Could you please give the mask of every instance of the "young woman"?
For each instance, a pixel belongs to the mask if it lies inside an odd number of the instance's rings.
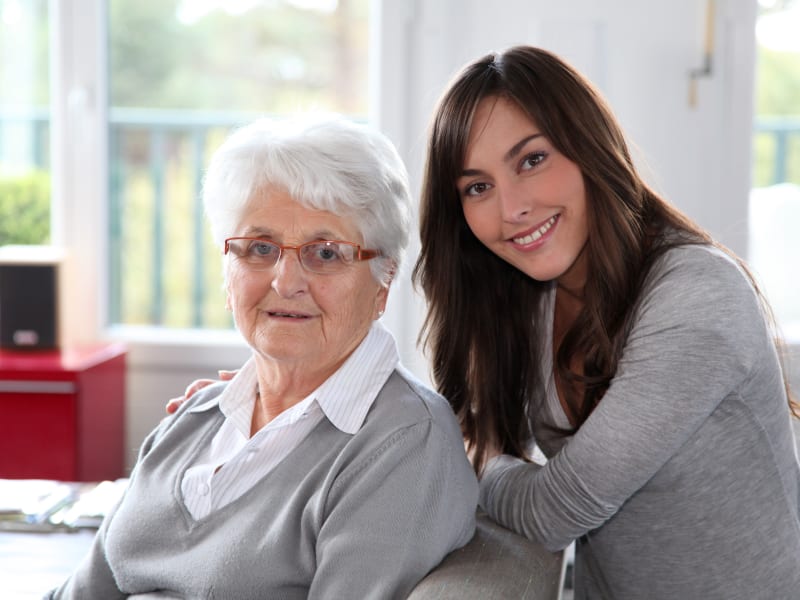
[[[790,598],[800,593],[800,475],[789,414],[799,415],[782,372],[768,307],[744,264],[646,185],[634,167],[620,126],[592,84],[556,56],[534,47],[518,47],[479,59],[463,69],[443,96],[432,121],[421,203],[421,252],[413,275],[430,305],[422,338],[431,354],[434,380],[459,417],[469,453],[481,478],[481,506],[498,522],[556,550],[576,541],[575,598]],[[528,460],[535,445],[548,457],[543,467]]]

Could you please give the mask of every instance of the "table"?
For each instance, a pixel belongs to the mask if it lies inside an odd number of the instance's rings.
[[[40,533],[18,533],[0,532],[0,598],[7,600],[40,600],[45,592],[61,584],[78,565],[89,550],[95,535],[96,530],[79,530],[74,532]]]

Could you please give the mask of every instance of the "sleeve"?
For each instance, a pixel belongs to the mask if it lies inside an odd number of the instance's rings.
[[[58,600],[94,598],[101,598],[111,600],[128,598],[118,588],[112,572],[108,563],[105,558],[105,547],[104,543],[107,526],[113,514],[108,514],[97,533],[88,555],[84,559],[74,573],[58,588],[48,593],[45,598],[49,600]]]
[[[326,516],[317,541],[317,568],[308,598],[349,598],[372,599],[406,598],[414,586],[451,551],[467,543],[474,533],[477,498],[477,481],[465,455],[460,437],[444,432],[431,420],[410,426],[395,433],[377,450],[366,457],[345,477],[340,478],[330,491]]]
[[[763,314],[751,284],[731,259],[704,248],[695,247],[670,251],[646,288],[616,374],[601,402],[564,448],[542,467],[511,460],[496,461],[481,479],[481,504],[491,518],[554,551],[566,547],[571,541],[603,524],[687,442],[725,397],[737,388],[748,376],[754,362],[753,354],[761,351],[770,340]]]

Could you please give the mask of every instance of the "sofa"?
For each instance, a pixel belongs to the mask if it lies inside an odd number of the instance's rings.
[[[451,553],[416,586],[408,600],[559,600],[564,582],[566,563],[564,551],[553,553],[492,521],[480,511],[477,516],[477,526],[475,535],[467,545]]]

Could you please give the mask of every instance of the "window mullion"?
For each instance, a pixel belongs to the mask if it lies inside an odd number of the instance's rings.
[[[51,145],[52,167],[51,227],[53,244],[63,248],[67,257],[59,284],[62,328],[62,340],[66,343],[84,343],[98,339],[106,319],[106,260],[108,244],[107,203],[107,25],[105,0],[51,0]]]

